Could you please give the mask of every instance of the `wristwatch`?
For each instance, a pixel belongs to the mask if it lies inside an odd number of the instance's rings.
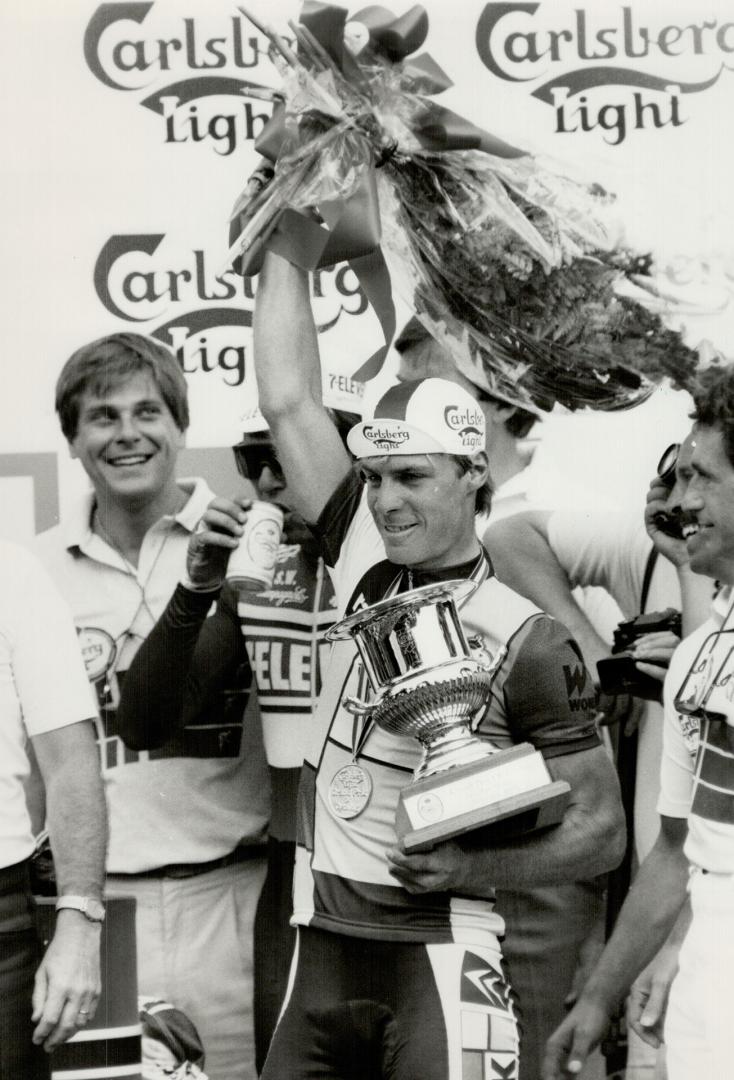
[[[96,923],[103,923],[105,916],[105,909],[103,904],[99,901],[87,896],[65,895],[58,898],[56,905],[57,912],[63,909],[72,909],[80,911],[89,921]]]

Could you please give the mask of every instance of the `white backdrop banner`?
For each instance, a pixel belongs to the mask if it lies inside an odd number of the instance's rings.
[[[190,383],[192,420],[189,446],[227,446],[236,441],[257,403],[252,360],[252,318],[256,283],[226,268],[229,213],[257,159],[253,144],[271,112],[261,90],[279,83],[265,39],[230,0],[150,0],[139,2],[25,0],[0,9],[0,56],[2,67],[4,302],[2,336],[5,391],[0,398],[0,455],[53,452],[61,445],[52,409],[53,385],[61,365],[74,348],[104,333],[125,329],[153,335],[174,349]],[[619,214],[633,248],[652,252],[663,304],[673,300],[690,345],[707,336],[722,350],[734,350],[730,298],[734,276],[729,133],[734,101],[734,17],[729,0],[673,0],[501,2],[426,0],[430,28],[424,47],[455,82],[440,101],[508,142],[564,161],[568,169],[617,193]],[[350,267],[342,265],[316,273],[313,287],[329,403],[358,412],[362,390],[349,376],[381,343],[380,328]],[[288,19],[297,19],[300,5],[289,0],[253,0],[253,10],[289,37]]]

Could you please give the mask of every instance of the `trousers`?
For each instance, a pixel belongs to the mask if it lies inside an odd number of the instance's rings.
[[[43,1049],[32,1043],[32,1005],[31,1000],[35,973],[41,957],[40,945],[36,933],[33,902],[30,890],[27,861],[0,870],[0,1080],[46,1080],[50,1075],[50,1059]]]
[[[186,1013],[196,1027],[205,1050],[205,1071],[211,1080],[252,1080],[256,1077],[253,1020],[253,930],[255,911],[265,875],[265,856],[184,878],[109,875],[106,887],[107,896],[133,896],[137,902],[135,927],[137,942],[138,986],[140,995],[167,1000]]]
[[[734,875],[707,874],[693,869],[689,885],[693,918],[680,952],[678,972],[672,985],[665,1025],[666,1061],[669,1080],[729,1080],[734,1071],[734,1025],[732,1021],[732,1002],[734,998]]]
[[[521,1080],[539,1080],[546,1040],[566,1016],[565,1001],[572,989],[582,947],[589,936],[603,910],[604,882],[599,879],[591,882],[513,890],[497,890],[496,907],[504,920],[506,929],[502,944],[502,950],[517,1003],[520,1030]]]

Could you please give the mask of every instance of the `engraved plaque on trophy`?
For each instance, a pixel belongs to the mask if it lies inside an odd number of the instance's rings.
[[[376,697],[368,703],[348,697],[343,704],[351,711],[397,735],[417,738],[424,750],[412,782],[401,792],[395,824],[407,852],[427,850],[443,840],[503,821],[504,832],[527,831],[559,823],[563,816],[571,787],[564,781],[552,781],[541,754],[527,742],[501,751],[486,738],[472,732],[472,726],[486,709],[495,672],[503,660],[504,652],[492,660],[483,648],[472,650],[460,621],[457,605],[469,597],[476,587],[473,581],[447,581],[426,586],[383,600],[340,621],[326,633],[330,640],[354,639]]]

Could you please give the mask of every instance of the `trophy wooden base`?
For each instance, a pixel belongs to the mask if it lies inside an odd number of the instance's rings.
[[[523,743],[467,765],[459,765],[414,782],[401,791],[396,818],[397,832],[407,853],[429,850],[442,841],[479,829],[487,830],[486,841],[555,825],[562,819],[569,799],[570,785],[564,781],[552,781],[542,756],[530,743]]]

